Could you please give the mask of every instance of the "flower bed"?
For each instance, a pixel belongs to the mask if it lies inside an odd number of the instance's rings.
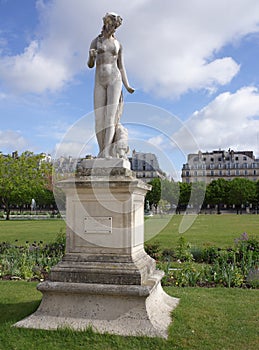
[[[217,286],[232,287],[255,288],[259,288],[259,243],[256,239],[250,238],[245,232],[241,237],[235,240],[233,248],[223,249],[215,247],[207,247],[203,248],[197,247],[191,247],[190,244],[186,243],[183,236],[180,238],[177,245],[174,250],[168,249],[161,251],[158,244],[150,245],[146,245],[146,250],[152,257],[156,259],[159,267],[165,271],[165,276],[163,279],[163,285],[170,286],[178,286],[182,287],[191,286],[200,286],[213,287]]]
[[[32,243],[26,242],[25,246],[19,246],[5,242],[0,243],[0,278],[5,279],[14,279],[37,280],[45,280],[51,268],[60,261],[64,253],[65,247],[65,237],[62,230],[58,235],[55,242],[47,244],[45,244],[41,241],[37,243],[36,241]]]

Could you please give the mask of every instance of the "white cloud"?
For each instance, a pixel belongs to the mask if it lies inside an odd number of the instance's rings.
[[[125,48],[125,59],[130,80],[135,82],[136,86],[157,95],[167,96],[178,96],[189,90],[204,89],[212,92],[220,85],[227,84],[238,72],[240,67],[233,57],[221,57],[216,54],[226,45],[234,41],[238,41],[245,35],[258,31],[259,13],[259,2],[255,0],[231,0],[227,2],[223,0],[208,1],[204,0],[163,0],[163,5],[157,0],[133,0],[127,4],[120,0],[110,0],[107,7],[107,1],[89,2],[82,0],[72,1],[54,0],[46,4],[43,0],[36,2],[40,17],[39,37],[30,43],[19,55],[0,57],[0,74],[2,79],[13,89],[23,92],[41,93],[45,91],[57,91],[73,80],[76,74],[84,69],[87,53],[91,40],[100,33],[102,22],[102,16],[108,11],[114,11],[120,13],[124,19],[123,24],[118,30],[117,36]]]
[[[42,93],[45,90],[49,90],[53,92],[61,88],[66,81],[70,78],[70,74],[65,65],[60,64],[55,58],[47,57],[41,50],[38,42],[33,40],[25,50],[23,54],[11,57],[6,57],[1,60],[1,66],[0,71],[2,79],[4,79],[15,88],[15,90],[26,92]]]
[[[72,125],[66,129],[66,130],[63,134],[60,142],[56,144],[55,151],[55,158],[60,158],[58,157],[64,156],[81,157],[87,154],[95,154],[97,151],[96,147],[97,143],[94,131],[93,120],[94,119],[90,120],[89,115],[85,115],[85,116],[78,120]],[[63,129],[61,132],[65,130]]]
[[[180,143],[182,147],[190,152],[195,152],[199,150],[193,148],[193,143],[190,144],[190,138],[187,134],[187,131],[191,133],[199,148],[203,151],[209,151],[220,148],[225,149],[232,148],[236,150],[252,150],[259,155],[258,143],[259,127],[259,92],[257,88],[253,87],[244,87],[234,93],[226,92],[219,95],[210,103],[200,111],[196,111],[185,124],[185,128],[183,128],[178,132],[173,135],[173,139]]]
[[[19,131],[9,130],[1,131],[0,129],[0,149],[3,153],[8,152],[6,153],[12,152],[16,150],[20,152],[29,149],[29,144],[28,140],[25,139]]]

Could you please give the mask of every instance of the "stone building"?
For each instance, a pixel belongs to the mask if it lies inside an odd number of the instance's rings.
[[[132,155],[133,156],[129,158],[129,160],[131,164],[131,169],[136,173],[136,177],[142,179],[143,181],[147,183],[151,181],[152,179],[157,178],[165,179],[165,173],[160,169],[158,161],[156,155],[152,153],[147,153],[137,152],[133,149]]]
[[[220,178],[227,180],[231,180],[235,178],[246,178],[255,181],[259,180],[259,159],[256,159],[252,151],[235,151],[230,149],[227,151],[219,149],[211,152],[203,152],[199,151],[198,153],[188,155],[187,163],[183,165],[181,177],[182,177],[182,182],[189,183],[202,181],[209,183]]]

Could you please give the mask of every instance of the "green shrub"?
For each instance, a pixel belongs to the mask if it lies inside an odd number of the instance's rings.
[[[191,261],[193,260],[193,256],[190,250],[190,244],[188,243],[186,243],[185,238],[182,236],[181,236],[178,241],[175,250],[175,254],[176,258],[180,260],[181,261]]]
[[[64,254],[65,244],[61,240],[61,235],[59,241],[44,245],[41,240],[39,243],[35,242],[31,244],[28,242],[23,246],[18,246],[6,242],[0,243],[0,277],[5,278],[19,278],[28,280],[33,279],[44,279],[52,267],[59,262]]]
[[[183,237],[181,237],[176,248],[175,257],[183,264],[178,263],[178,267],[170,268],[170,259],[167,260],[168,264],[161,265],[165,272],[165,276],[162,281],[164,285],[181,286],[181,287],[190,286],[213,286],[220,285],[226,287],[244,287],[259,288],[259,271],[258,267],[259,263],[259,243],[257,240],[248,238],[247,234],[244,234],[235,241],[235,248],[221,249],[215,247],[197,248],[192,248],[185,241]],[[165,250],[162,256],[166,255],[171,258],[174,254],[169,254],[170,250]]]
[[[157,260],[159,259],[161,255],[160,251],[160,247],[159,243],[155,242],[157,243],[150,244],[146,244],[145,247],[145,249],[146,253],[152,257],[153,259]]]

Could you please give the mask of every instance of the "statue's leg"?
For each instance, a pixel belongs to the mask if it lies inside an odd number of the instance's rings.
[[[105,117],[106,111],[107,97],[107,93],[106,88],[101,85],[97,83],[95,84],[94,97],[95,121],[95,128],[96,136],[99,147],[99,152],[98,157],[103,157],[103,154],[105,146]]]
[[[105,149],[104,151],[105,157],[109,157],[113,156],[112,149],[112,145],[114,138],[115,133],[116,117],[116,113],[119,103],[120,96],[121,94],[122,84],[121,80],[117,79],[112,85],[108,86],[107,93],[107,105],[105,123]]]

